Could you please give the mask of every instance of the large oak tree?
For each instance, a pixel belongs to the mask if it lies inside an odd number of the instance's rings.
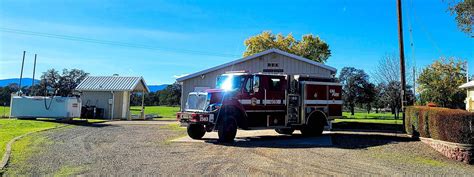
[[[464,107],[464,101],[466,94],[464,90],[457,88],[461,85],[466,82],[466,62],[452,58],[448,60],[444,59],[440,59],[436,61],[432,64],[424,68],[417,80],[422,101],[427,102],[433,102],[441,106],[451,108],[460,108]]]
[[[244,45],[246,46],[246,50],[243,55],[248,56],[270,49],[275,48],[297,55],[310,59],[317,62],[324,63],[331,56],[331,52],[329,48],[329,45],[322,40],[317,36],[310,34],[303,35],[301,40],[296,40],[291,33],[286,36],[281,35],[283,34],[278,34],[276,35],[269,31],[265,31],[257,35],[252,36],[245,40]]]

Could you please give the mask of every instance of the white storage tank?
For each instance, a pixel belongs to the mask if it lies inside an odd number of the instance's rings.
[[[81,103],[80,98],[72,97],[61,97],[57,96],[53,97],[27,96],[12,96],[10,117],[23,118],[61,118],[59,119],[80,117],[81,113]]]

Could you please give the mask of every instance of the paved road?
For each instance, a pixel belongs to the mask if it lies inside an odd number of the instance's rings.
[[[402,137],[393,136],[389,134],[379,134],[344,133],[336,132],[326,133],[325,137],[330,137],[331,145],[320,145],[316,143],[296,143],[312,141],[297,135],[292,137],[272,134],[268,131],[254,132],[243,141],[238,141],[232,144],[215,144],[213,140],[187,142],[182,140],[183,131],[176,130],[166,125],[150,124],[152,125],[102,124],[99,126],[76,126],[40,133],[33,136],[46,137],[48,141],[32,144],[31,148],[42,149],[33,154],[23,163],[11,164],[7,170],[6,175],[46,175],[60,173],[92,175],[103,174],[123,175],[144,174],[181,175],[185,174],[204,175],[220,175],[224,174],[241,175],[349,175],[382,175],[431,174],[438,175],[447,174],[470,175],[474,174],[474,167],[460,163],[448,160],[422,143]],[[315,138],[314,141],[325,142],[324,138]]]

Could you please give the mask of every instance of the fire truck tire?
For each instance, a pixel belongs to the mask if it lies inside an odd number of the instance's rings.
[[[307,125],[300,130],[302,134],[302,135],[307,136],[317,136],[322,135],[322,133],[324,129],[324,123],[325,125],[324,119],[315,117],[309,120],[308,125]]]
[[[233,115],[228,115],[222,118],[224,119],[218,123],[218,132],[219,142],[233,142],[237,132],[237,124],[236,120]]]
[[[276,132],[280,134],[288,135],[292,135],[294,131],[294,129],[290,128],[283,128],[281,129],[275,129]]]
[[[191,137],[193,139],[200,139],[205,135],[206,131],[203,125],[195,124],[189,124],[187,128],[187,132],[190,138]]]

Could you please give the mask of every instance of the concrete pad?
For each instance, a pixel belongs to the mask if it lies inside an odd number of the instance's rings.
[[[251,146],[312,146],[317,147],[332,146],[332,140],[330,135],[325,131],[322,136],[314,137],[304,137],[298,132],[300,131],[295,131],[294,135],[281,135],[277,133],[272,129],[267,130],[238,130],[235,141],[236,145]],[[171,140],[171,142],[188,143],[217,143],[218,136],[217,132],[207,132],[201,140],[197,140],[193,139],[188,136],[175,139]]]

